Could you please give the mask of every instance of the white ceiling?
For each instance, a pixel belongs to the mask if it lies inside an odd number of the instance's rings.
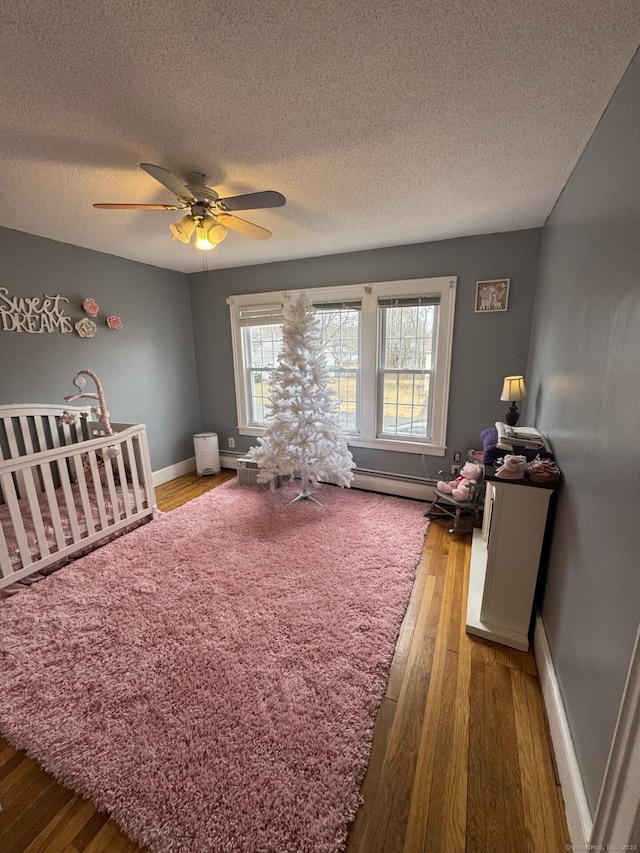
[[[95,210],[92,202],[173,203],[176,197],[139,168],[141,161],[160,165],[182,178],[190,171],[205,172],[221,197],[272,188],[287,196],[286,207],[238,214],[274,232],[270,241],[256,241],[233,231],[206,259],[210,269],[542,226],[640,42],[639,0],[253,0],[188,2],[176,0],[31,0],[25,3],[2,3],[0,37],[0,225],[162,267],[189,272],[203,269],[203,252],[172,240],[168,225],[179,217],[175,212]]]

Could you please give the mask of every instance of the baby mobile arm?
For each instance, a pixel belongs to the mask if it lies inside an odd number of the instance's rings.
[[[96,414],[97,418],[104,426],[106,435],[114,435],[113,430],[110,424],[109,417],[109,413],[107,409],[103,387],[97,375],[90,370],[86,369],[81,369],[73,380],[73,384],[79,389],[79,393],[73,395],[69,395],[64,397],[65,402],[70,402],[82,398],[87,398],[99,400],[100,407],[91,406],[91,410]],[[84,392],[86,382],[85,375],[90,377],[96,385],[97,393],[93,392]]]

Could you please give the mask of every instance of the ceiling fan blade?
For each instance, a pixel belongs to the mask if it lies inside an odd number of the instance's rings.
[[[175,205],[151,204],[131,204],[95,203],[92,207],[102,209],[129,209],[152,210],[175,210],[182,209]]]
[[[142,163],[140,167],[151,176],[162,184],[177,196],[183,198],[191,200],[196,200],[192,192],[175,176],[164,168],[152,164]]]
[[[268,230],[227,213],[218,213],[215,218],[227,227],[244,234],[255,239],[262,240],[268,239],[273,235]]]
[[[216,202],[216,206],[220,209],[229,211],[280,207],[286,203],[286,199],[281,193],[274,191],[261,191],[238,196],[219,199]]]

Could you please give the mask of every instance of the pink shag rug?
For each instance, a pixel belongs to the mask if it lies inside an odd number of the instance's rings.
[[[368,760],[376,711],[383,696],[397,635],[408,601],[427,525],[423,503],[323,485],[318,494],[322,507],[305,500],[288,507],[292,487],[271,492],[238,486],[235,479],[80,559],[45,580],[0,603],[0,732],[66,785],[92,799],[139,844],[174,853],[334,853],[345,848],[348,826],[359,806],[359,788]]]

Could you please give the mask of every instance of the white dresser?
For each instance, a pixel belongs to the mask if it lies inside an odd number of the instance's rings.
[[[529,645],[528,635],[542,547],[550,502],[555,486],[533,484],[526,480],[512,481],[498,479],[488,473],[482,530],[474,530],[472,548],[466,628],[468,632],[526,652]]]

